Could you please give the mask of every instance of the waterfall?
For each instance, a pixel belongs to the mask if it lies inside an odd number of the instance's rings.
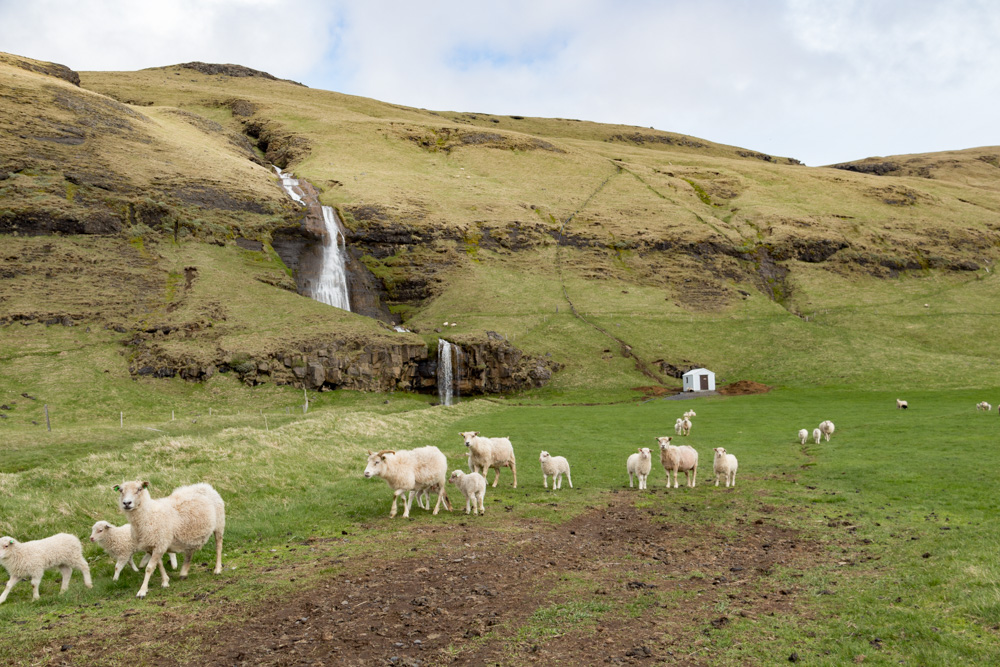
[[[460,348],[443,339],[439,339],[438,347],[437,379],[439,403],[446,406],[453,405],[455,393],[453,390],[455,386],[455,380],[453,374],[453,349],[456,357],[460,360]]]
[[[340,229],[335,212],[332,207],[322,205],[322,210],[326,234],[323,241],[322,261],[320,273],[312,289],[311,297],[323,303],[345,310],[350,310],[345,263],[346,245],[346,239]]]
[[[321,206],[325,232],[319,258],[319,268],[314,279],[305,280],[304,292],[311,298],[331,306],[350,311],[346,267],[346,238],[342,231],[334,208],[327,206]],[[299,181],[275,166],[274,168],[281,180],[282,187],[291,198],[301,205],[313,208],[317,203],[308,204],[303,197],[304,191],[300,186]]]

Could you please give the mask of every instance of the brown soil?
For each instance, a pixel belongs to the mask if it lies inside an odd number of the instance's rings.
[[[730,396],[739,395],[761,394],[771,391],[772,387],[754,381],[742,380],[721,387],[717,389],[719,394]]]
[[[615,664],[707,664],[713,631],[761,615],[794,611],[800,590],[771,576],[776,565],[791,572],[817,566],[823,559],[821,549],[790,529],[775,525],[767,514],[772,508],[760,505],[761,519],[735,519],[735,533],[726,536],[697,522],[681,523],[698,511],[675,493],[658,489],[650,492],[658,507],[636,509],[633,493],[612,493],[609,507],[593,508],[558,526],[530,518],[513,521],[502,531],[479,529],[475,517],[441,526],[404,526],[400,538],[412,533],[414,545],[432,538],[433,551],[421,546],[407,557],[349,559],[338,554],[340,540],[311,541],[318,561],[310,566],[336,568],[336,574],[314,578],[301,590],[252,607],[227,602],[222,590],[204,596],[202,610],[181,616],[165,610],[155,623],[113,624],[73,641],[70,654],[53,645],[44,650],[52,665],[100,664],[108,648],[128,646],[141,664],[272,665]],[[285,570],[268,568],[252,576],[295,577],[294,565]],[[172,647],[185,647],[183,658]]]

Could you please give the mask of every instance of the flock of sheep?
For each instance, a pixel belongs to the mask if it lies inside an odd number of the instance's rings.
[[[129,481],[113,487],[119,494],[119,507],[130,518],[130,523],[119,527],[102,520],[94,524],[90,540],[102,546],[116,562],[113,579],[117,580],[122,569],[128,563],[138,572],[132,558],[137,553],[146,554],[141,564],[145,569],[145,577],[136,597],[145,598],[152,572],[159,566],[162,587],[168,587],[169,579],[162,561],[162,555],[169,554],[172,568],[177,568],[175,553],[183,553],[184,557],[179,576],[184,579],[188,576],[192,555],[214,535],[216,550],[215,574],[222,573],[222,553],[225,522],[225,505],[223,499],[209,484],[202,483],[176,488],[169,497],[153,499],[148,492],[148,481]],[[39,585],[45,570],[58,568],[62,575],[61,593],[67,590],[74,569],[81,571],[86,588],[92,588],[89,566],[83,556],[81,542],[75,535],[60,533],[40,540],[20,542],[9,536],[0,537],[0,561],[10,577],[0,597],[0,605],[6,600],[12,588],[20,581],[26,579],[32,582],[34,600],[39,599]]]

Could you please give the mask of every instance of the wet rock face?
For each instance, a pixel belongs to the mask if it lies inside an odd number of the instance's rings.
[[[174,357],[158,344],[156,335],[137,331],[128,344],[135,349],[129,372],[134,376],[163,378],[177,376],[194,381],[206,380],[218,373],[235,373],[245,382],[252,385],[268,382],[317,390],[345,389],[382,392],[395,390],[437,393],[436,361],[426,345],[411,336],[406,342],[330,340],[319,341],[262,358],[234,355],[223,355],[209,362]],[[562,365],[546,357],[532,357],[502,339],[484,336],[463,336],[461,342],[452,342],[462,348],[458,387],[461,395],[503,393],[544,386]]]

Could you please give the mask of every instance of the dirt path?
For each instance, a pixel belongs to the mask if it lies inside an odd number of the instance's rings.
[[[715,629],[761,614],[793,611],[797,593],[770,577],[777,564],[797,570],[818,565],[819,549],[792,531],[762,519],[729,527],[727,538],[706,527],[679,525],[675,518],[695,509],[674,503],[669,517],[663,507],[635,508],[636,493],[612,493],[608,508],[594,508],[558,526],[526,518],[504,531],[478,529],[473,518],[436,528],[438,548],[384,561],[339,559],[330,548],[320,560],[343,569],[307,588],[247,611],[227,604],[215,605],[196,617],[138,628],[124,624],[76,641],[71,658],[54,647],[52,665],[100,664],[106,646],[139,641],[147,648],[140,665],[292,665],[595,664],[706,664],[711,658],[709,637]],[[182,658],[170,645],[187,647]],[[426,534],[428,526],[411,528]]]

